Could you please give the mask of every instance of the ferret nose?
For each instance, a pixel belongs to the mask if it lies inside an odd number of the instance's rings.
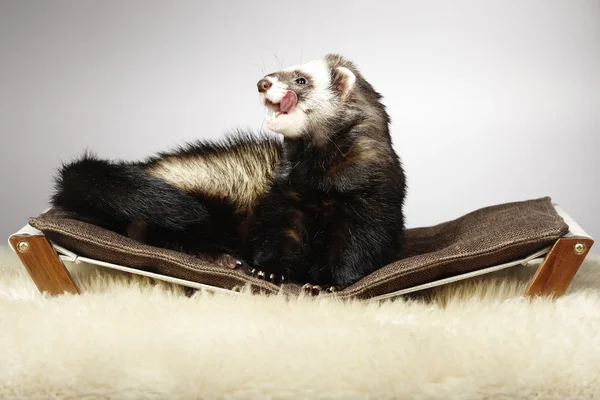
[[[263,93],[267,91],[272,85],[272,83],[268,80],[263,78],[257,83],[258,91],[261,93]]]

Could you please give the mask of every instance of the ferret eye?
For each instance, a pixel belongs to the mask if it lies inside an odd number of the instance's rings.
[[[298,84],[299,84],[303,85],[307,83],[305,78],[300,77],[302,78],[298,78],[294,81]]]

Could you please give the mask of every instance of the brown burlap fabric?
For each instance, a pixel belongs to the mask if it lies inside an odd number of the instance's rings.
[[[337,293],[339,297],[368,298],[392,292],[444,278],[519,259],[549,245],[568,232],[568,226],[556,213],[549,197],[535,200],[498,205],[481,209],[454,220],[431,227],[407,230],[405,248],[397,261],[383,267],[349,287]],[[255,289],[267,293],[275,293],[281,290],[286,293],[295,294],[300,293],[300,285],[286,284],[281,289],[275,285],[246,275],[240,271],[227,269],[211,262],[209,258],[195,257],[173,251],[145,245],[105,229],[80,221],[44,214],[30,220],[30,224],[41,231],[53,242],[82,256],[160,274],[228,289],[249,284]]]

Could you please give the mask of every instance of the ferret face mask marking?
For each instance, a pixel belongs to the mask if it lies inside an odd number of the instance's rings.
[[[335,116],[341,105],[349,96],[355,81],[355,76],[349,69],[342,67],[331,68],[326,56],[325,58],[289,68],[267,75],[257,83],[260,101],[268,108],[267,121],[267,126],[272,130],[291,138],[303,136],[311,131],[312,125],[322,126]],[[344,79],[339,79],[340,75]]]

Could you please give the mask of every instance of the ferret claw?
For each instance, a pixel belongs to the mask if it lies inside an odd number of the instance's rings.
[[[286,278],[282,275],[276,275],[275,273],[267,274],[269,273],[263,271],[256,268],[254,268],[250,270],[249,274],[252,276],[262,280],[269,281],[274,284],[283,284]]]
[[[305,293],[312,296],[318,296],[321,292],[332,293],[336,292],[337,290],[336,286],[332,286],[326,287],[324,290],[321,286],[317,285],[313,285],[308,283],[304,285],[303,284],[302,288]]]
[[[235,269],[240,267],[244,265],[243,261],[239,260],[235,257],[229,254],[221,254],[213,257],[212,261],[216,264],[223,267],[230,269]],[[198,258],[198,255],[192,255],[197,258]]]
[[[312,296],[316,296],[320,294],[322,288],[318,285],[313,285],[308,283],[304,285],[303,285],[302,289],[303,289],[305,293]]]

